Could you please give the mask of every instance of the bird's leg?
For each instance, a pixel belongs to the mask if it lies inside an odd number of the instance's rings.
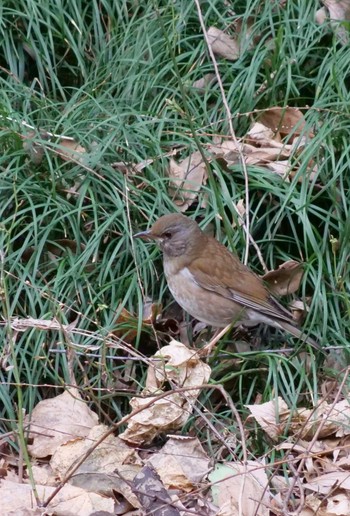
[[[208,344],[207,344],[199,351],[199,355],[204,357],[208,356],[216,345],[219,340],[231,329],[232,325],[233,324],[228,324],[224,329],[216,331],[213,337]]]

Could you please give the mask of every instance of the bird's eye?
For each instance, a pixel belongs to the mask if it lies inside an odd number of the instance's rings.
[[[167,232],[164,232],[162,236],[166,238],[171,238],[172,235],[170,231],[165,231]]]

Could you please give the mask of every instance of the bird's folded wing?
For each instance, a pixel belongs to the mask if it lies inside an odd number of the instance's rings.
[[[195,261],[191,269],[191,273],[194,281],[202,288],[214,292],[218,295],[231,300],[247,308],[254,310],[272,318],[282,320],[293,324],[292,316],[289,312],[278,304],[270,295],[259,278],[250,270],[239,261],[232,263],[232,267],[222,267],[216,262],[209,275],[206,271],[206,264],[202,264],[200,259]],[[226,270],[232,270],[233,274],[221,273]],[[231,256],[226,256],[227,260],[230,260]]]

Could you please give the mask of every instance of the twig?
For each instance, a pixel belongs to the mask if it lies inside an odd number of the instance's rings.
[[[307,448],[306,453],[304,458],[302,458],[297,469],[295,470],[292,481],[286,494],[283,507],[284,514],[288,514],[288,502],[291,496],[296,483],[299,481],[299,478],[311,451],[313,447],[317,441],[320,433],[324,426],[329,420],[329,416],[337,403],[341,394],[343,388],[348,378],[350,370],[350,366],[345,370],[343,379],[340,385],[337,393],[333,402],[324,416],[321,422]],[[295,512],[296,515],[300,514],[303,508],[303,507],[300,503],[299,506]]]
[[[234,130],[232,122],[233,117],[229,107],[225,92],[219,71],[215,56],[210,44],[202,13],[199,0],[195,0],[199,19],[204,37],[207,45],[209,54],[211,59],[219,86],[228,121],[230,134],[233,141],[235,143],[242,167],[245,181],[245,194],[246,216],[246,222],[244,227],[247,235],[244,262],[247,266],[248,260],[249,249],[250,237],[249,239],[250,229],[249,204],[249,181],[247,169],[243,153],[238,143]]]

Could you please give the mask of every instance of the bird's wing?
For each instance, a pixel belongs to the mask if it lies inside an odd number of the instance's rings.
[[[291,314],[277,303],[271,296],[259,278],[235,256],[217,241],[213,239],[210,246],[206,246],[206,253],[199,256],[191,263],[190,271],[195,282],[202,288],[212,291],[245,307],[252,309],[265,315],[271,317],[289,322],[292,322]],[[208,270],[208,263],[212,264]],[[217,247],[214,242],[218,244]]]

